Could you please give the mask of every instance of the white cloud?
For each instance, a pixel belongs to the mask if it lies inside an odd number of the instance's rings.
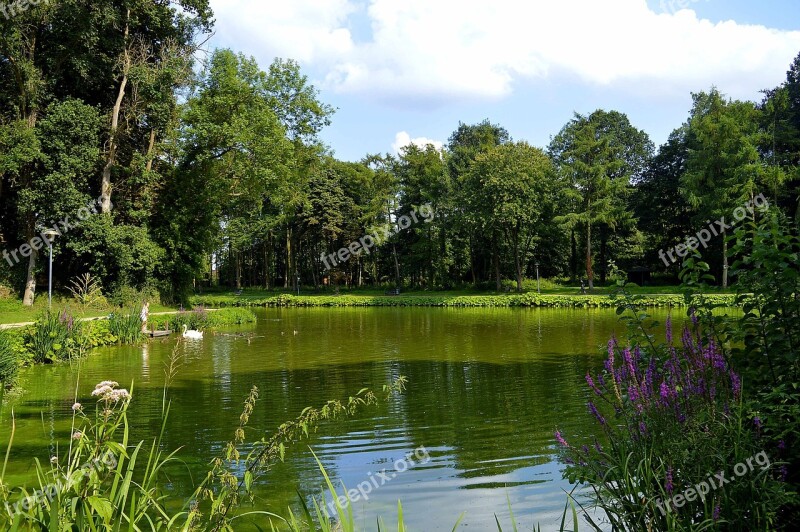
[[[439,151],[443,150],[444,142],[430,139],[423,137],[411,138],[409,134],[405,131],[401,131],[396,134],[395,141],[392,145],[392,149],[395,154],[399,154],[402,148],[413,144],[414,145],[424,149],[429,144]]]
[[[777,85],[800,48],[800,33],[732,22],[714,23],[698,18],[692,9],[652,11],[645,0],[560,0],[556,1],[482,0],[370,0],[368,5],[351,0],[294,0],[290,3],[258,0],[212,0],[222,37],[253,54],[268,62],[276,55],[296,58],[319,73],[328,89],[382,101],[440,103],[454,100],[500,98],[512,92],[515,82],[579,78],[584,84],[619,87],[646,96],[653,93],[683,94],[691,90],[704,90],[714,83],[732,97],[755,98],[759,89]],[[355,24],[371,28],[363,42],[353,38]],[[692,6],[690,0],[677,0],[674,4]]]

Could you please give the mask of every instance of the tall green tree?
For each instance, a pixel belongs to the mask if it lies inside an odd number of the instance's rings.
[[[524,142],[499,145],[476,157],[467,174],[467,179],[471,193],[466,206],[473,223],[494,240],[504,239],[513,251],[514,271],[518,291],[522,291],[522,283],[526,261],[532,245],[538,241],[541,235],[538,228],[553,221],[544,218],[548,215],[552,216],[556,190],[555,173],[551,160],[545,152]],[[495,279],[497,291],[501,288],[499,260],[495,264]]]
[[[486,119],[478,124],[469,125],[461,123],[449,138],[447,146],[448,157],[447,162],[450,177],[453,184],[453,224],[457,231],[454,236],[456,248],[467,250],[466,256],[473,284],[477,285],[479,278],[483,277],[483,271],[496,271],[499,267],[500,255],[499,242],[482,233],[480,225],[464,208],[472,192],[467,177],[470,168],[479,154],[487,152],[493,148],[511,141],[511,136],[505,128]],[[487,258],[485,251],[488,247],[490,252]],[[486,267],[487,262],[491,263],[490,267]]]
[[[681,179],[686,172],[689,155],[688,135],[689,129],[688,124],[673,131],[666,142],[651,161],[640,180],[635,182],[632,200],[634,214],[638,221],[639,228],[644,232],[646,240],[646,258],[648,265],[656,271],[665,268],[677,275],[682,264],[673,264],[657,255],[660,250],[669,249],[686,240],[687,236],[696,232],[692,221],[696,213],[681,192]]]
[[[581,227],[586,234],[585,257],[586,273],[590,290],[594,289],[593,246],[593,228],[599,225],[613,230],[617,227],[631,222],[632,217],[627,201],[631,188],[631,181],[643,172],[653,148],[646,134],[632,127],[625,116],[620,113],[599,110],[587,116],[577,114],[551,141],[549,151],[564,181],[563,198],[572,210],[559,218],[569,231]]]
[[[687,170],[682,179],[682,189],[689,202],[700,214],[695,220],[698,225],[707,225],[708,221],[727,220],[719,228],[722,241],[722,286],[727,288],[729,263],[727,235],[734,210],[749,201],[751,205],[763,186],[765,173],[758,147],[760,136],[758,111],[753,103],[728,100],[715,87],[710,92],[693,94],[694,103],[688,128],[691,135]]]

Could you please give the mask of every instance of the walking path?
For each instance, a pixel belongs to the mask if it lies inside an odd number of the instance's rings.
[[[36,323],[34,322],[20,322],[18,323],[4,324],[0,324],[0,330],[3,330],[17,328],[33,325]],[[79,321],[86,322],[86,321],[107,320],[109,316],[101,316],[95,317],[79,318]],[[171,311],[167,312],[156,312],[148,314],[151,316],[166,315],[170,315],[177,314],[181,311]],[[218,309],[204,309],[207,311],[213,311]]]

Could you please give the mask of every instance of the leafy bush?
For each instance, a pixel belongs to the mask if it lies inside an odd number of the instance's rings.
[[[191,311],[182,310],[178,314],[157,316],[151,316],[147,326],[156,329],[168,329],[179,331],[186,325],[188,329],[196,330],[252,323],[256,322],[256,316],[252,311],[242,308],[225,308],[217,310],[208,310],[200,305]]]
[[[132,307],[138,305],[142,305],[144,301],[160,302],[159,292],[155,289],[149,288],[141,290],[128,286],[122,286],[114,289],[108,299],[109,303],[119,308]]]
[[[0,300],[13,298],[14,294],[13,290],[8,287],[4,285],[0,284]]]
[[[741,227],[735,234],[734,252],[744,257],[733,264],[732,272],[738,279],[737,298],[744,311],[741,317],[720,328],[731,341],[731,356],[745,378],[751,409],[764,420],[764,435],[770,439],[773,447],[779,448],[788,463],[784,471],[796,491],[800,481],[800,301],[800,240],[792,226],[774,212],[759,223]],[[800,523],[800,506],[796,505],[786,509],[785,521]]]
[[[115,344],[119,342],[118,337],[113,334],[110,329],[110,320],[97,319],[95,320],[84,322],[82,328],[82,336],[84,344],[88,347],[92,348]]]
[[[5,331],[0,331],[0,387],[5,387],[14,383],[18,368],[18,361],[10,335]]]
[[[385,306],[434,307],[547,307],[570,308],[616,308],[620,302],[611,296],[599,295],[560,295],[525,293],[524,294],[459,296],[436,295],[416,296],[362,296],[352,295],[330,296],[297,296],[286,294],[267,297],[239,297],[231,295],[211,295],[195,296],[191,298],[192,304],[216,307],[244,307],[255,306],[278,307],[381,307]],[[648,295],[639,297],[638,304],[644,307],[680,307],[687,306],[686,300],[681,295]],[[725,306],[735,305],[735,295],[714,294],[705,297],[709,300]]]
[[[143,338],[141,314],[142,307],[138,306],[126,310],[113,312],[109,315],[108,324],[110,334],[115,337],[119,343],[128,344],[134,344]]]
[[[57,314],[47,311],[38,319],[27,340],[26,344],[32,353],[34,361],[38,363],[45,363],[60,360],[64,360],[83,355],[87,347],[82,338],[82,323],[76,319],[68,310],[64,309]]]
[[[77,303],[81,305],[85,312],[87,308],[95,306],[104,306],[108,303],[103,295],[99,279],[93,277],[88,273],[87,273],[72,280],[68,289]]]
[[[605,371],[594,377],[586,375],[587,384],[594,397],[587,406],[605,437],[605,445],[597,440],[581,445],[570,444],[557,432],[568,467],[566,474],[572,481],[587,482],[594,489],[596,501],[605,512],[615,530],[697,530],[726,523],[737,525],[746,522],[750,530],[768,530],[774,527],[779,509],[792,498],[784,483],[775,451],[761,433],[761,419],[748,419],[741,401],[742,381],[731,368],[714,340],[701,335],[699,326],[684,330],[680,348],[674,347],[668,322],[666,342],[660,345],[651,343],[622,348],[613,338],[609,343]],[[713,482],[719,472],[730,480],[725,486],[715,486]],[[739,464],[745,464],[744,473],[740,473]]]

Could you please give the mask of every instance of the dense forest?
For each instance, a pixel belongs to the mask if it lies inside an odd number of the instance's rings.
[[[79,274],[92,273],[108,294],[132,291],[178,301],[193,290],[213,285],[274,288],[393,285],[440,290],[468,285],[499,290],[503,280],[513,280],[521,290],[523,279],[536,276],[587,281],[590,287],[633,271],[651,272],[653,281],[675,279],[692,237],[722,285],[730,284],[727,266],[735,260],[724,239],[738,220],[757,218],[763,202],[779,206],[793,220],[800,214],[800,56],[790,65],[784,84],[764,90],[761,102],[731,100],[713,86],[692,95],[693,104],[664,145],[658,147],[620,111],[602,110],[572,116],[546,147],[532,147],[495,123],[457,124],[444,149],[409,145],[398,154],[367,154],[358,162],[341,161],[319,140],[319,132],[335,119],[335,109],[326,104],[293,59],[278,59],[264,68],[248,57],[226,49],[204,51],[214,23],[207,0],[60,1],[36,5],[12,18],[0,18],[0,249],[0,283],[13,287],[29,305],[46,277],[46,230],[54,230],[54,285],[63,287]],[[364,246],[366,234],[380,237]]]

